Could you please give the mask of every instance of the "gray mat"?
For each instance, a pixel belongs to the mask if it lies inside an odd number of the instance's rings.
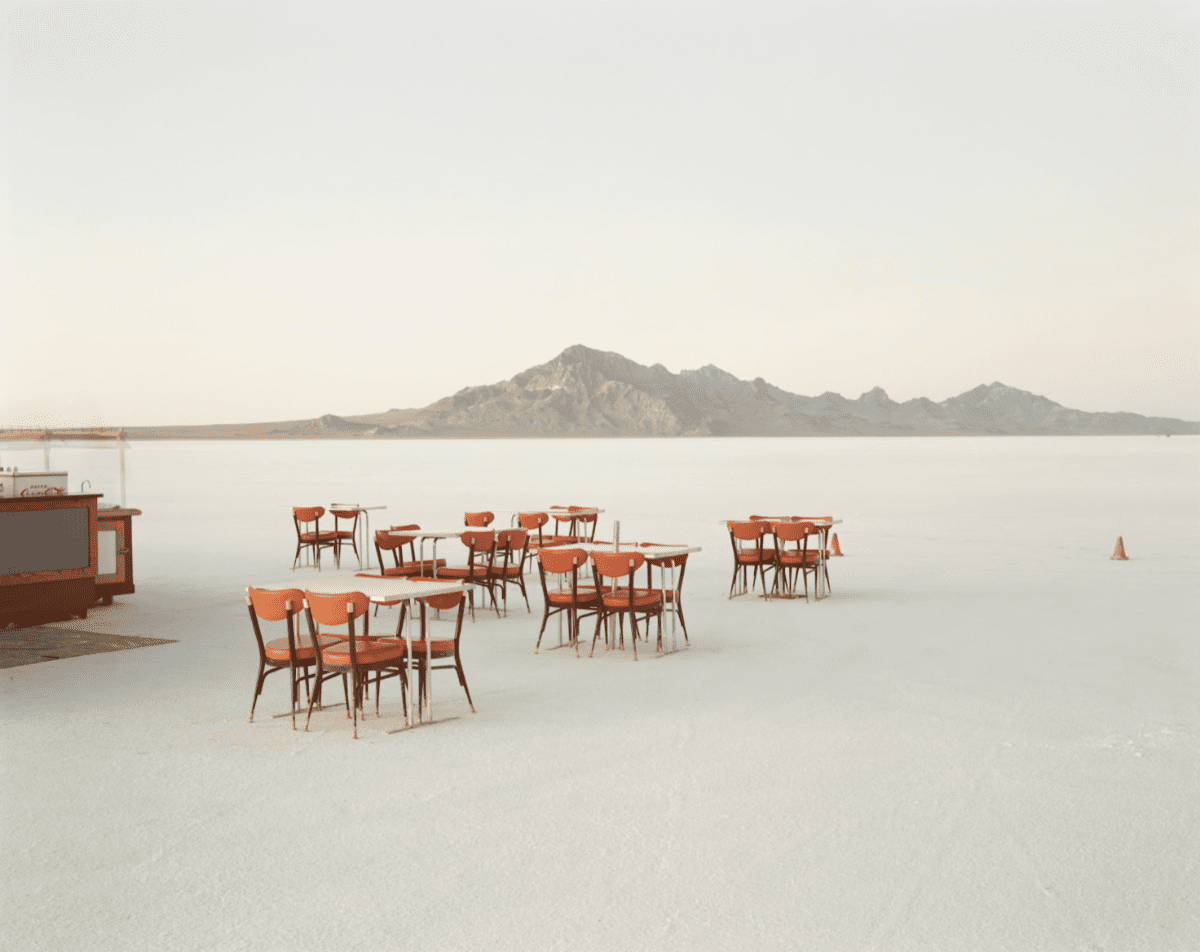
[[[124,636],[50,627],[31,627],[0,631],[0,668],[7,668],[53,660],[162,644],[175,643],[175,640]]]

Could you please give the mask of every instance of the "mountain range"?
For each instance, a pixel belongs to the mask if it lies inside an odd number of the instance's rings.
[[[829,392],[813,397],[792,394],[758,378],[746,382],[713,365],[673,374],[660,364],[646,367],[620,355],[575,344],[547,363],[524,370],[509,380],[485,386],[472,386],[420,409],[394,409],[374,414],[341,417],[329,414],[313,419],[269,423],[125,428],[132,439],[536,437],[876,436],[1198,434],[1200,423],[1126,413],[1092,413],[1070,409],[1041,396],[994,382],[939,402],[920,397],[897,404],[878,386],[854,400]]]

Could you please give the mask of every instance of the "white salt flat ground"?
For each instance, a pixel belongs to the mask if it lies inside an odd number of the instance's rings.
[[[1192,950],[1200,948],[1200,756],[1197,679],[1200,668],[1200,440],[1076,439],[146,444],[131,450],[129,502],[147,513],[135,523],[138,591],[74,627],[180,639],[175,644],[40,664],[2,671],[0,946],[9,949],[1013,949]],[[278,675],[246,724],[256,657],[240,592],[247,583],[287,577],[293,535],[287,506],[338,499],[388,504],[375,521],[445,523],[466,509],[587,502],[622,520],[622,538],[701,543],[684,586],[693,648],[635,664],[627,652],[577,660],[565,650],[532,654],[540,605],[467,626],[463,654],[478,713],[471,715],[451,674],[434,686],[441,724],[401,734],[397,688],[385,688],[382,719],[367,721],[356,743],[340,713],[322,713],[308,735],[266,715],[286,707]],[[818,604],[726,600],[731,560],[719,518],[771,510],[838,514],[845,557],[832,563],[834,597]],[[104,472],[104,462],[63,452],[71,473]],[[1120,532],[1132,561],[1107,559]]]

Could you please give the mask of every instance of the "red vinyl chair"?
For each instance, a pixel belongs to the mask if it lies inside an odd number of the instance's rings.
[[[625,616],[629,616],[634,660],[637,661],[638,616],[649,625],[650,618],[658,618],[658,644],[661,649],[663,603],[661,595],[636,590],[634,578],[636,571],[644,565],[646,559],[639,551],[614,553],[593,552],[591,556],[596,584],[599,594],[599,607],[595,632],[589,657],[593,656],[596,641],[600,637],[601,624],[616,616],[623,640],[623,624]],[[614,580],[612,589],[605,588],[605,579]],[[627,583],[626,587],[618,587],[618,580],[625,578]]]
[[[734,567],[729,596],[733,598],[740,571],[743,590],[739,594],[745,594],[751,590],[761,574],[763,583],[763,593],[767,593],[765,573],[768,568],[775,570],[775,550],[764,545],[764,537],[772,532],[770,522],[763,520],[742,522],[728,522],[734,558]],[[747,588],[747,570],[753,572]]]
[[[350,544],[361,568],[361,556],[357,549],[357,529],[361,513],[360,509],[331,506],[328,511],[333,517],[334,521],[335,551],[335,560],[340,568],[340,551],[343,545]],[[341,528],[348,525],[348,528]]]
[[[395,677],[401,681],[404,710],[407,718],[407,684],[404,676],[405,643],[397,638],[372,638],[369,634],[369,599],[361,592],[322,594],[306,591],[304,595],[311,638],[315,644],[320,637],[319,626],[346,627],[347,635],[328,645],[322,645],[316,655],[317,693],[324,681],[337,676],[350,676],[353,704],[348,704],[347,718],[353,716],[354,736],[357,740],[357,725],[365,691],[372,671],[376,676],[376,717],[378,717],[380,680]],[[305,728],[307,732],[316,696],[310,702]],[[362,635],[355,632],[355,620],[362,618]]]
[[[655,558],[647,552],[646,556],[647,578],[647,587],[641,591],[660,595],[667,605],[672,605],[685,637],[685,643],[690,646],[682,604],[682,589],[688,557],[687,553],[671,556]],[[668,588],[658,589],[652,588],[652,567],[662,570],[678,569],[678,575],[675,582],[675,589]]]
[[[259,654],[259,667],[249,719],[253,723],[255,707],[267,677],[274,672],[287,670],[290,676],[290,687],[292,728],[296,729],[295,715],[299,700],[299,686],[302,681],[310,698],[317,685],[311,684],[316,657],[311,636],[299,633],[297,620],[303,608],[304,594],[301,590],[264,591],[248,586],[246,600]],[[264,642],[260,622],[274,622],[286,621],[286,637]],[[333,643],[335,638],[322,636],[321,644]]]
[[[407,662],[417,668],[419,689],[418,704],[423,704],[427,696],[426,680],[430,670],[455,670],[460,684],[466,695],[471,712],[475,711],[463,669],[460,651],[461,636],[466,603],[463,591],[421,597],[416,600],[420,606],[420,640],[412,642],[412,653]],[[427,607],[439,611],[458,609],[453,639],[433,640],[427,644]],[[403,629],[407,608],[406,604],[401,606],[401,613],[398,631]],[[450,660],[449,664],[436,665],[431,662],[438,660]]]
[[[788,598],[800,597],[796,594],[796,583],[798,578],[803,579],[805,600],[809,600],[808,589],[808,577],[813,574],[815,587],[816,573],[821,570],[822,560],[819,548],[820,532],[812,522],[803,521],[795,522],[773,522],[772,529],[774,534],[776,567],[774,578],[773,593]]]
[[[438,578],[459,579],[485,587],[492,597],[493,604],[499,618],[499,606],[495,596],[494,581],[491,577],[491,568],[496,550],[496,532],[492,530],[469,530],[462,533],[461,542],[468,547],[468,561],[466,566],[450,566],[438,569]],[[473,618],[474,616],[473,591],[467,590]]]
[[[297,548],[293,566],[293,571],[299,562],[303,550],[308,549],[318,570],[320,569],[320,549],[325,548],[335,549],[335,561],[337,556],[337,540],[335,530],[320,530],[319,519],[325,515],[325,509],[319,506],[315,507],[293,507],[293,515],[297,538]]]
[[[464,525],[468,527],[479,528],[485,528],[490,525],[494,521],[495,517],[493,512],[468,512],[464,514]]]
[[[538,551],[537,558],[544,597],[544,615],[535,648],[537,654],[547,624],[552,615],[565,613],[568,622],[569,640],[578,658],[578,637],[580,620],[599,611],[599,596],[594,585],[579,585],[578,573],[588,562],[588,554],[581,548],[557,547]],[[570,587],[559,584],[549,585],[547,576],[570,577]]]
[[[493,585],[500,588],[504,605],[504,615],[507,616],[507,588],[510,583],[519,586],[527,605],[527,612],[531,612],[523,575],[523,569],[529,546],[529,535],[524,529],[508,529],[497,532],[495,553],[488,576]]]
[[[439,572],[446,564],[446,559],[427,559],[422,561],[417,559],[415,548],[416,536],[395,534],[397,531],[421,529],[419,525],[394,526],[391,530],[379,530],[374,533],[377,555],[382,573],[385,577],[410,577],[426,575],[432,575],[435,563]],[[383,555],[385,551],[391,553],[394,566],[386,566]],[[409,552],[406,558],[404,551],[405,546],[409,547]]]

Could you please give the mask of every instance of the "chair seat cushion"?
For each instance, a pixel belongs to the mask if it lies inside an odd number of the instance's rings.
[[[272,641],[263,646],[266,656],[269,660],[290,662],[288,641],[286,637]],[[302,635],[296,639],[296,653],[297,661],[304,661],[311,662],[316,659],[310,635]],[[326,635],[320,635],[320,644],[325,645],[335,644],[339,639]]]
[[[790,566],[805,565],[816,566],[820,560],[820,553],[810,551],[808,552],[781,552],[779,556],[779,560],[782,564]]]
[[[550,603],[560,605],[569,605],[573,602],[570,590],[562,592],[552,591],[547,591]],[[593,605],[597,599],[597,592],[593,589],[585,590],[577,589],[577,601],[580,606],[589,605]]]
[[[402,565],[401,566],[384,568],[381,574],[386,577],[410,577],[417,572],[408,569],[406,566]]]
[[[374,664],[402,660],[404,656],[404,644],[394,639],[379,640],[358,638],[355,645],[357,662],[361,664]],[[322,659],[327,664],[338,666],[348,666],[351,661],[348,640],[338,645],[322,649]]]
[[[301,533],[300,537],[302,541],[308,542],[319,541],[334,541],[337,537],[337,533],[333,531],[324,531],[318,532],[309,532]]]
[[[429,559],[403,562],[400,567],[411,570],[417,573],[431,571],[435,565],[440,569],[447,564],[445,559],[439,559],[435,560]]]
[[[656,589],[651,588],[647,589],[637,589],[638,594],[653,594],[655,598],[665,598],[665,601],[670,602],[674,600],[674,591],[670,589]]]
[[[454,642],[451,638],[450,640],[433,640],[430,645],[433,658],[442,658],[454,655]],[[417,660],[423,659],[426,654],[426,644],[423,640],[413,641],[412,647],[413,655]]]
[[[650,608],[660,604],[661,600],[660,595],[653,593],[639,592],[635,590],[633,596],[633,604],[636,609]],[[625,608],[629,607],[630,597],[627,590],[613,593],[607,593],[603,595],[603,604],[610,608]]]
[[[518,577],[522,574],[521,570],[522,566],[519,564],[513,564],[506,567],[500,567],[496,574],[503,577],[512,578]]]
[[[486,578],[488,571],[486,566],[475,566],[471,568],[464,566],[454,567],[439,568],[438,575],[441,578],[474,578],[481,579]]]
[[[755,564],[761,561],[766,562],[774,561],[776,551],[772,548],[763,548],[761,558],[756,550],[738,551],[736,560],[740,563]]]

